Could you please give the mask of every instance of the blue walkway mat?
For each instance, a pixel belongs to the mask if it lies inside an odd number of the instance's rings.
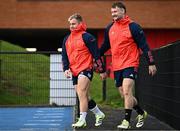
[[[0,131],[45,131],[62,131],[66,130],[70,131],[74,129],[71,128],[71,125],[73,121],[73,107],[67,107],[47,108],[33,108],[29,107],[31,108],[0,108]]]

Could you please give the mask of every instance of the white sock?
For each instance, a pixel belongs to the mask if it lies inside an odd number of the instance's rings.
[[[102,115],[103,114],[101,110],[99,109],[97,105],[92,109],[89,111],[91,111],[96,115]]]
[[[85,122],[86,118],[87,112],[80,112],[80,116],[79,120],[84,120]]]

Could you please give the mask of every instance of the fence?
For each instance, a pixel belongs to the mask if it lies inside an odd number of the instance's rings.
[[[179,54],[180,46],[180,41],[177,41],[177,42],[162,48],[155,50],[154,53],[156,63],[158,72],[157,73],[154,77],[150,77],[148,74],[148,68],[147,64],[144,59],[141,59],[141,63],[139,71],[139,75],[137,83],[136,94],[139,99],[140,104],[152,115],[163,121],[167,123],[176,129],[180,129],[180,126],[178,122],[180,121],[180,86],[180,52]]]
[[[76,105],[76,95],[70,80],[65,79],[62,74],[62,65],[61,61],[60,54],[56,54],[53,52],[0,52],[0,105],[2,106],[9,105],[13,105],[18,106],[16,105],[35,106],[40,105],[40,106],[56,104],[57,105]]]

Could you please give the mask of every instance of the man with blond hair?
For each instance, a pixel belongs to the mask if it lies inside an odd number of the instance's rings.
[[[64,39],[62,49],[62,57],[63,67],[65,74],[65,75],[68,79],[72,73],[72,80],[79,99],[80,105],[80,117],[78,121],[74,124],[71,125],[75,128],[84,127],[86,126],[86,120],[87,110],[90,109],[95,115],[96,119],[95,126],[100,126],[105,116],[105,114],[99,109],[94,100],[90,100],[88,94],[90,86],[90,83],[93,77],[93,59],[94,59],[98,69],[100,73],[101,78],[104,79],[106,78],[105,68],[100,56],[96,40],[92,35],[86,32],[86,25],[83,20],[80,14],[72,14],[74,15],[70,16],[68,20],[70,24],[70,31],[71,31],[70,35],[66,36]]]

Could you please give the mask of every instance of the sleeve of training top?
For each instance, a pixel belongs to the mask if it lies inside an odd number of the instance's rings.
[[[69,68],[69,62],[66,50],[66,48],[65,44],[67,40],[68,36],[66,36],[63,41],[62,48],[62,57],[63,71],[70,69]]]
[[[137,23],[133,22],[130,24],[130,30],[133,38],[139,48],[141,48],[142,52],[143,50],[143,55],[144,55],[149,65],[154,65],[155,63],[151,52],[146,40],[145,35],[141,27]]]
[[[100,49],[100,55],[103,56],[105,52],[109,49],[110,49],[110,45],[109,36],[109,31],[112,25],[112,23],[108,25],[105,30],[104,35],[104,40],[102,45]]]
[[[88,33],[85,33],[82,35],[84,42],[92,55],[95,60],[95,62],[97,65],[97,69],[98,69],[100,73],[104,73],[105,71],[105,66],[103,62],[102,63],[102,59],[101,59],[99,50],[97,44],[95,37]]]

